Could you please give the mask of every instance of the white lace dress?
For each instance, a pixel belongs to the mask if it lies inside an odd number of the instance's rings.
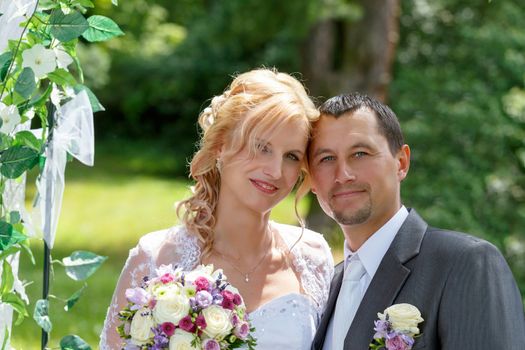
[[[269,301],[250,313],[250,319],[256,330],[254,335],[257,339],[257,349],[280,349],[301,350],[310,348],[320,316],[328,297],[329,287],[333,272],[333,261],[330,249],[321,234],[308,230],[304,230],[303,238],[292,248],[292,266],[299,277],[303,292],[286,294]],[[170,229],[151,233],[142,237],[137,246],[131,250],[119,280],[109,308],[101,336],[100,350],[120,350],[121,342],[115,329],[119,325],[118,312],[126,305],[125,292],[127,288],[139,286],[143,276],[154,276],[156,268],[163,264],[173,264],[188,270],[195,268],[200,262],[200,249],[196,237],[188,233],[183,226],[177,226]],[[272,225],[289,248],[296,242],[302,231],[298,227],[273,223]]]

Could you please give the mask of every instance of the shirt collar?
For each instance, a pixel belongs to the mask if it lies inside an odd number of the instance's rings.
[[[377,231],[369,237],[361,247],[355,252],[351,251],[346,241],[344,243],[345,269],[353,255],[356,255],[362,263],[368,275],[373,278],[378,268],[380,263],[387,251],[396,235],[409,213],[405,206],[401,206],[397,213]]]

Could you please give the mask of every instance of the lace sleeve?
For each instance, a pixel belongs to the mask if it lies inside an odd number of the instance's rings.
[[[136,247],[131,249],[128,257],[119,279],[110,304],[100,338],[99,348],[102,350],[114,350],[121,349],[122,341],[117,333],[116,329],[120,324],[118,317],[118,312],[124,308],[127,304],[125,296],[125,289],[139,286],[144,276],[149,275],[153,266],[150,255],[140,244]]]
[[[200,257],[200,248],[196,237],[188,233],[186,229],[182,226],[177,226],[170,229],[153,232],[143,236],[137,246],[130,251],[128,258],[122,271],[109,307],[103,329],[99,346],[101,350],[114,350],[121,349],[122,342],[116,330],[120,323],[118,316],[119,311],[123,309],[127,304],[125,293],[126,289],[140,286],[142,280],[145,276],[154,277],[156,273],[156,268],[164,264],[172,264],[180,267],[186,270],[191,270],[198,264]]]
[[[333,274],[334,268],[333,259],[329,245],[321,234],[306,229],[300,243],[296,246],[297,251],[293,252],[295,258],[294,264],[301,277],[301,283],[305,292],[315,301],[319,312],[323,310],[327,301],[329,292],[329,288]]]

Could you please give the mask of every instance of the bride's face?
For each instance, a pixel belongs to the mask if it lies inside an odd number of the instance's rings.
[[[251,210],[264,214],[268,213],[271,209],[290,193],[298,179],[305,155],[307,142],[307,125],[300,121],[295,121],[283,125],[266,139],[256,139],[257,146],[255,154],[251,154],[247,146],[235,155],[222,160],[221,177],[221,186],[219,200],[230,202],[232,208],[246,207]]]

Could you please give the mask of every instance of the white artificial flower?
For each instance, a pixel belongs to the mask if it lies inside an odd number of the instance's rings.
[[[170,322],[174,324],[178,324],[181,319],[189,314],[190,309],[190,305],[189,298],[184,295],[181,295],[180,292],[176,293],[168,289],[168,291],[157,297],[157,301],[154,308],[153,312],[154,320],[158,323]]]
[[[211,265],[200,265],[193,270],[186,274],[185,279],[190,282],[191,282],[195,281],[198,277],[202,277],[207,278],[209,282],[213,282],[214,278],[212,277],[213,269],[213,264],[209,264]]]
[[[43,77],[47,74],[54,71],[56,68],[56,58],[55,54],[52,49],[47,49],[41,44],[35,44],[32,48],[24,50],[22,54],[23,61],[22,66],[31,68],[35,75],[39,79]]]
[[[11,133],[18,124],[20,123],[21,119],[20,115],[16,106],[12,105],[6,106],[4,103],[0,102],[0,117],[2,121],[2,125],[0,129],[0,132],[7,134]]]
[[[56,57],[56,61],[58,68],[68,69],[67,68],[71,63],[73,63],[73,59],[66,51],[61,48],[58,48],[58,47],[53,49],[54,52]]]
[[[223,308],[217,305],[212,305],[202,310],[202,314],[204,317],[207,325],[205,329],[204,328],[204,333],[210,337],[221,340],[228,335],[233,327],[231,320],[231,311]]]
[[[133,317],[130,328],[130,334],[132,343],[136,345],[142,345],[148,342],[154,335],[151,329],[155,325],[150,311],[146,308],[142,308],[137,311]]]
[[[194,339],[194,335],[179,328],[177,328],[174,333],[170,338],[169,345],[169,350],[194,350],[200,349],[191,345]]]
[[[383,314],[379,313],[378,314],[379,319],[386,320],[388,314],[388,321],[390,321],[394,330],[400,332],[406,333],[411,335],[411,336],[419,334],[418,324],[424,321],[419,310],[414,306],[410,304],[403,303],[393,305],[386,309]]]
[[[53,83],[52,86],[52,90],[50,96],[51,101],[55,106],[59,107],[60,105],[61,100],[64,98],[64,95],[60,90],[57,85]]]
[[[35,10],[37,0],[9,0],[5,1],[0,1],[0,13],[2,14],[0,17],[0,36],[0,52],[4,52],[8,45],[8,41],[11,40],[19,39],[24,30],[24,27],[20,25],[31,16]]]

